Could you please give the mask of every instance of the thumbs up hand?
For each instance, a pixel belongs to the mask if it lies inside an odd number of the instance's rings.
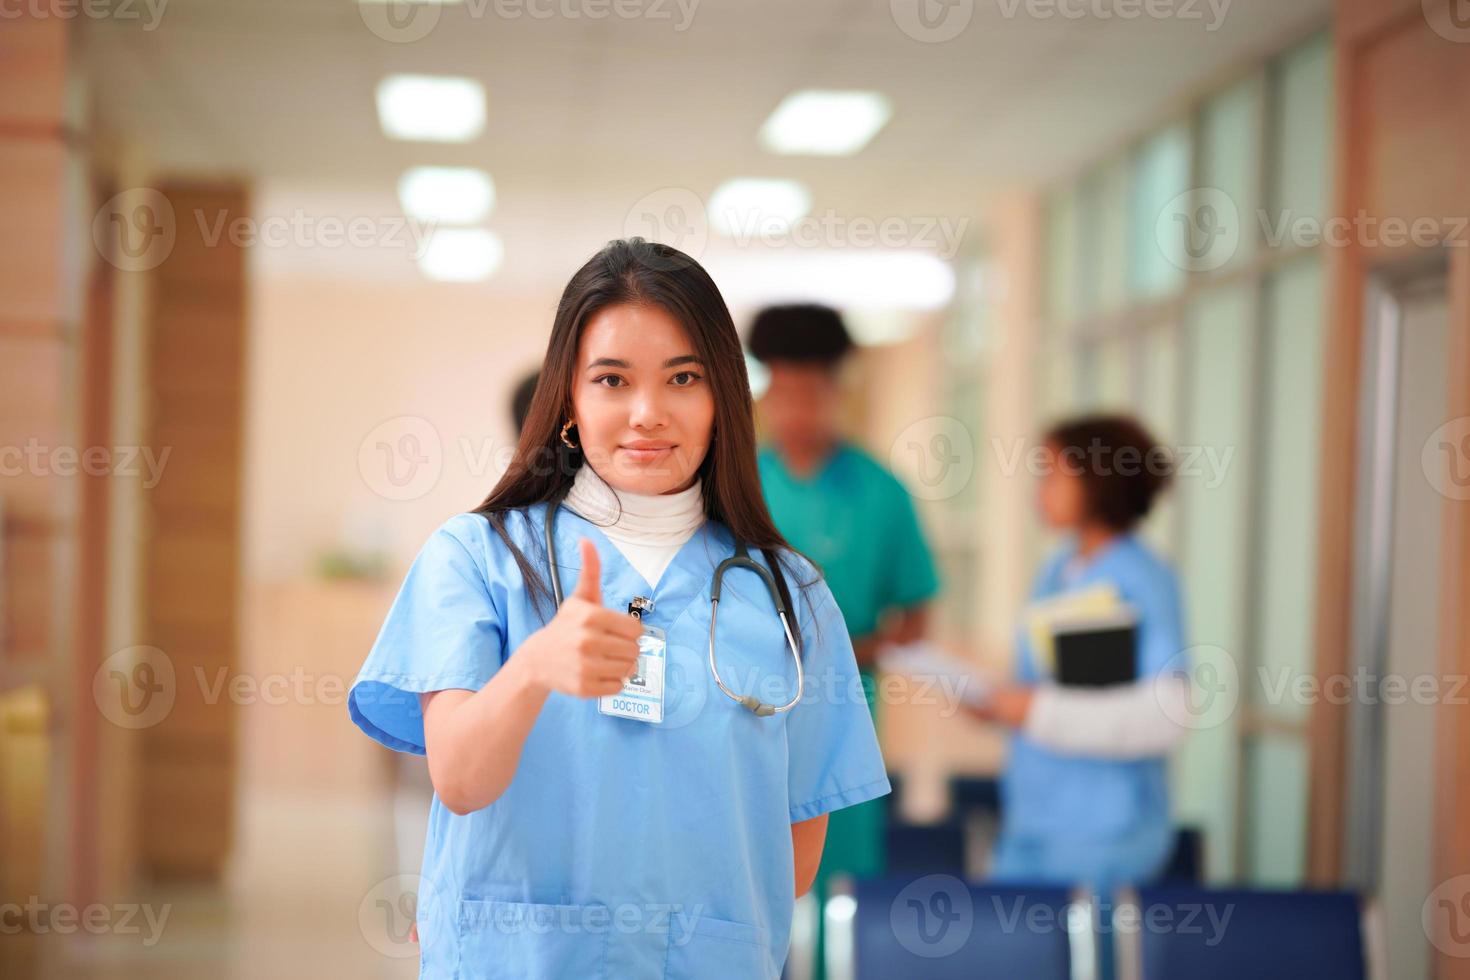
[[[531,683],[541,688],[588,699],[617,693],[636,668],[642,624],[632,616],[606,608],[602,605],[599,556],[593,543],[584,537],[580,543],[582,570],[575,589],[565,600],[551,621],[526,639],[520,655],[529,655]]]

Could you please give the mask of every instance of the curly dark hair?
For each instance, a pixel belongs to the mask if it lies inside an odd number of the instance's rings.
[[[836,366],[854,346],[839,313],[835,309],[817,304],[795,304],[768,307],[757,314],[750,330],[747,343],[751,355],[764,364],[780,361]]]
[[[1130,531],[1148,514],[1157,496],[1169,483],[1173,475],[1172,455],[1167,448],[1160,446],[1138,420],[1130,416],[1099,414],[1063,420],[1046,430],[1044,442],[1057,453],[1059,466],[1082,479],[1089,517],[1116,531]]]

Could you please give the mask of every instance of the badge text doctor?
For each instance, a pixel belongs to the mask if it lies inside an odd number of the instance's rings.
[[[646,624],[639,640],[639,652],[635,673],[626,680],[620,692],[598,698],[598,709],[601,714],[657,724],[663,722],[666,639],[663,630]],[[645,613],[653,610],[653,599],[637,595],[628,605],[628,613],[641,621]]]

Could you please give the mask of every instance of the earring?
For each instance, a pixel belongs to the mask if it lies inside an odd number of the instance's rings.
[[[568,430],[575,424],[573,420],[568,419],[562,428],[560,434],[561,441],[569,448],[574,449],[580,448],[578,444],[574,444],[568,437]]]

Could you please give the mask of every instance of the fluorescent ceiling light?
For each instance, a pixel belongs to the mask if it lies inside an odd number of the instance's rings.
[[[393,139],[444,142],[464,142],[476,138],[483,132],[486,115],[486,101],[484,86],[474,79],[463,77],[419,75],[390,75],[378,83],[376,98],[380,124],[385,134]]]
[[[500,267],[504,252],[499,236],[485,229],[441,229],[432,234],[423,255],[418,260],[419,268],[427,278],[437,281],[462,282],[482,281],[491,277]]]
[[[476,168],[417,167],[404,172],[398,181],[398,193],[401,206],[406,215],[424,221],[458,224],[470,224],[482,221],[488,217],[495,203],[495,186],[489,174]]]
[[[718,233],[734,237],[753,237],[783,233],[810,211],[810,195],[802,184],[788,180],[747,178],[729,180],[718,187],[711,196],[707,209],[711,225]]]
[[[819,302],[851,312],[897,310],[928,311],[946,308],[955,294],[955,273],[950,264],[934,255],[916,250],[880,250],[874,249],[812,250],[783,248],[766,250],[739,248],[706,253],[700,261],[719,284],[727,303],[747,310],[788,302]],[[889,342],[903,333],[893,328],[900,321],[866,318],[863,342]]]
[[[761,145],[770,152],[789,155],[852,155],[863,149],[891,117],[891,107],[886,97],[877,92],[855,91],[803,90],[787,96],[765,122],[760,131]]]

